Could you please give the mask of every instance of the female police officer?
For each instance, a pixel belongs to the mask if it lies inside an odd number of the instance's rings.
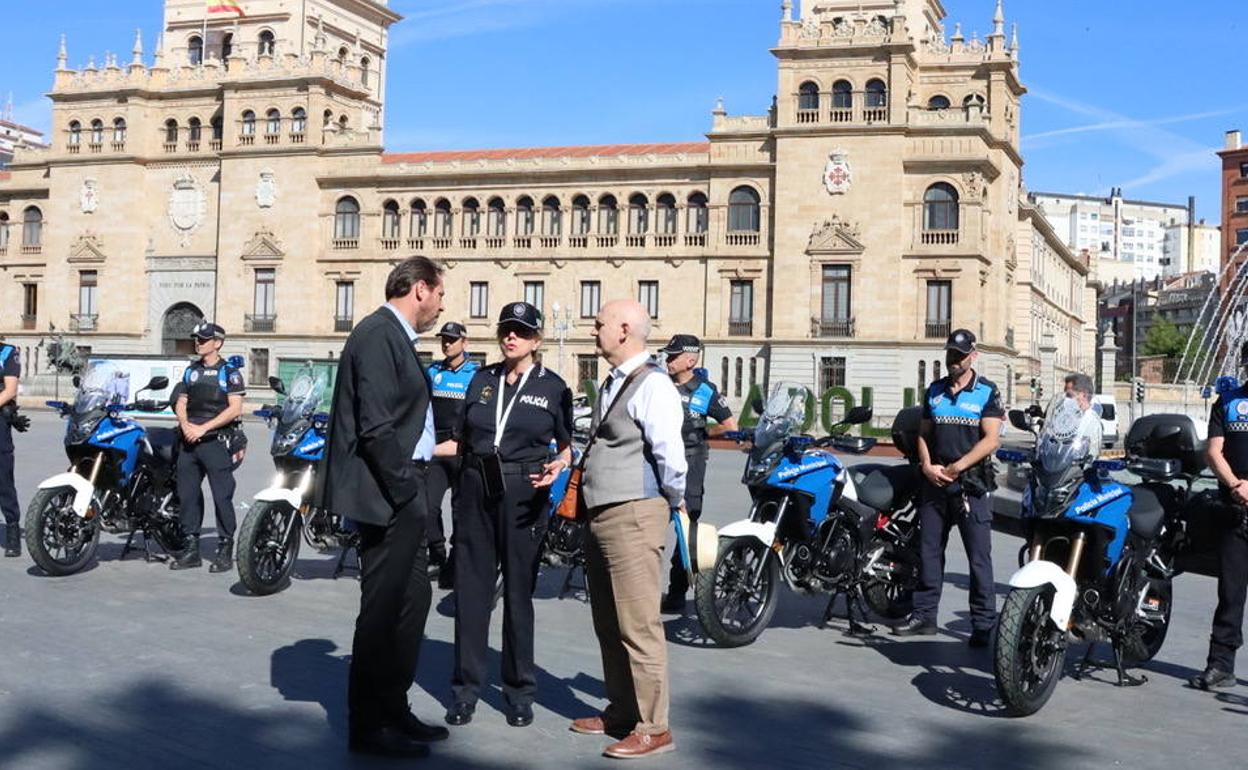
[[[445,717],[451,726],[470,723],[485,674],[488,630],[496,578],[500,568],[504,579],[504,627],[502,675],[508,724],[519,727],[531,724],[536,685],[534,657],[534,615],[532,601],[549,504],[549,487],[561,470],[569,466],[572,419],[571,393],[561,378],[538,363],[535,356],[542,340],[540,310],[525,302],[506,304],[499,317],[497,336],[503,361],[480,370],[470,382],[457,438],[464,460],[458,495],[454,500],[456,617],[455,632],[456,653],[452,684],[454,700]],[[551,441],[558,447],[558,456],[550,460]]]

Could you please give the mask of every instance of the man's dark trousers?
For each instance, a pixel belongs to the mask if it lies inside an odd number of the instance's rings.
[[[1217,587],[1218,601],[1214,614],[1208,659],[1208,665],[1234,673],[1236,651],[1242,646],[1245,601],[1248,596],[1248,539],[1240,525],[1236,522],[1223,532],[1219,548],[1220,574]]]
[[[686,449],[686,456],[688,469],[687,474],[685,499],[686,507],[692,526],[696,525],[702,511],[705,477],[708,460],[709,449],[705,443],[700,446]],[[669,577],[669,592],[678,595],[682,595],[688,592],[688,573],[684,568],[679,548],[674,546]]]
[[[408,712],[407,693],[414,679],[432,596],[427,564],[426,530],[427,522],[427,499],[422,486],[421,492],[397,511],[389,524],[382,526],[358,522],[361,540],[359,548],[361,563],[361,603],[354,634],[348,691],[349,720],[352,729],[367,731],[399,723]]]
[[[428,507],[429,514],[428,529],[428,542],[431,549],[436,550],[440,547],[444,548],[446,540],[442,514],[442,504],[447,490],[452,488],[459,473],[460,459],[456,457],[438,457],[429,462],[428,481]]]
[[[989,495],[964,495],[956,484],[942,490],[924,480],[919,514],[921,563],[919,585],[914,595],[914,618],[935,624],[943,586],[946,549],[951,528],[956,524],[970,564],[970,601],[972,630],[991,630],[996,619],[994,578],[991,559],[991,531],[992,513]]]
[[[203,519],[203,498],[201,489],[204,477],[207,476],[214,503],[218,537],[231,539],[235,536],[236,524],[233,498],[236,487],[233,471],[233,462],[228,450],[223,442],[214,437],[207,437],[194,445],[183,443],[178,454],[176,470],[176,480],[183,530],[189,537],[197,537],[201,531]]]

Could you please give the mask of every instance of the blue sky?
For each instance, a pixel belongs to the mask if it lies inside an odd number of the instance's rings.
[[[714,98],[722,95],[731,114],[757,114],[766,110],[776,86],[774,61],[767,49],[778,39],[779,0],[390,0],[408,18],[393,30],[388,100],[387,149],[405,150],[698,140],[709,127]],[[1229,128],[1248,128],[1248,91],[1233,84],[1243,76],[1232,56],[1247,32],[1242,0],[1194,0],[1181,9],[1151,0],[1006,0],[1007,22],[1019,22],[1023,78],[1030,90],[1023,109],[1025,176],[1030,189],[1100,194],[1117,185],[1131,198],[1180,202],[1196,194],[1200,216],[1218,221],[1219,167],[1215,154]],[[0,51],[0,100],[12,90],[17,120],[47,129],[47,91],[61,31],[69,35],[71,67],[111,50],[128,60],[136,26],[143,29],[149,58],[161,16],[161,0],[101,3],[96,0],[55,0],[51,3],[6,3],[5,45]],[[994,0],[944,0],[950,23],[962,21],[964,33],[989,31]]]

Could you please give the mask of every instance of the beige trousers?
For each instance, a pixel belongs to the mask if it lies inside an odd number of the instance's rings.
[[[656,734],[668,731],[669,689],[665,632],[660,617],[662,554],[670,512],[666,499],[652,498],[591,510],[586,548],[588,583],[594,627],[601,648],[606,692],[610,704],[603,716],[611,726],[634,726],[637,733]]]

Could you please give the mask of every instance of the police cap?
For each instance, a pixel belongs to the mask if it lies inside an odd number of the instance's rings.
[[[696,354],[702,351],[702,345],[700,341],[696,336],[688,334],[676,334],[669,341],[659,352],[666,355],[674,355],[684,353],[691,353]]]
[[[213,339],[224,340],[226,335],[224,328],[214,323],[202,321],[192,329],[191,337],[200,340],[208,340]]]
[[[498,320],[498,326],[501,327],[506,324],[517,324],[535,331],[541,331],[543,324],[543,318],[540,310],[527,302],[514,302],[506,305],[501,310]]]

